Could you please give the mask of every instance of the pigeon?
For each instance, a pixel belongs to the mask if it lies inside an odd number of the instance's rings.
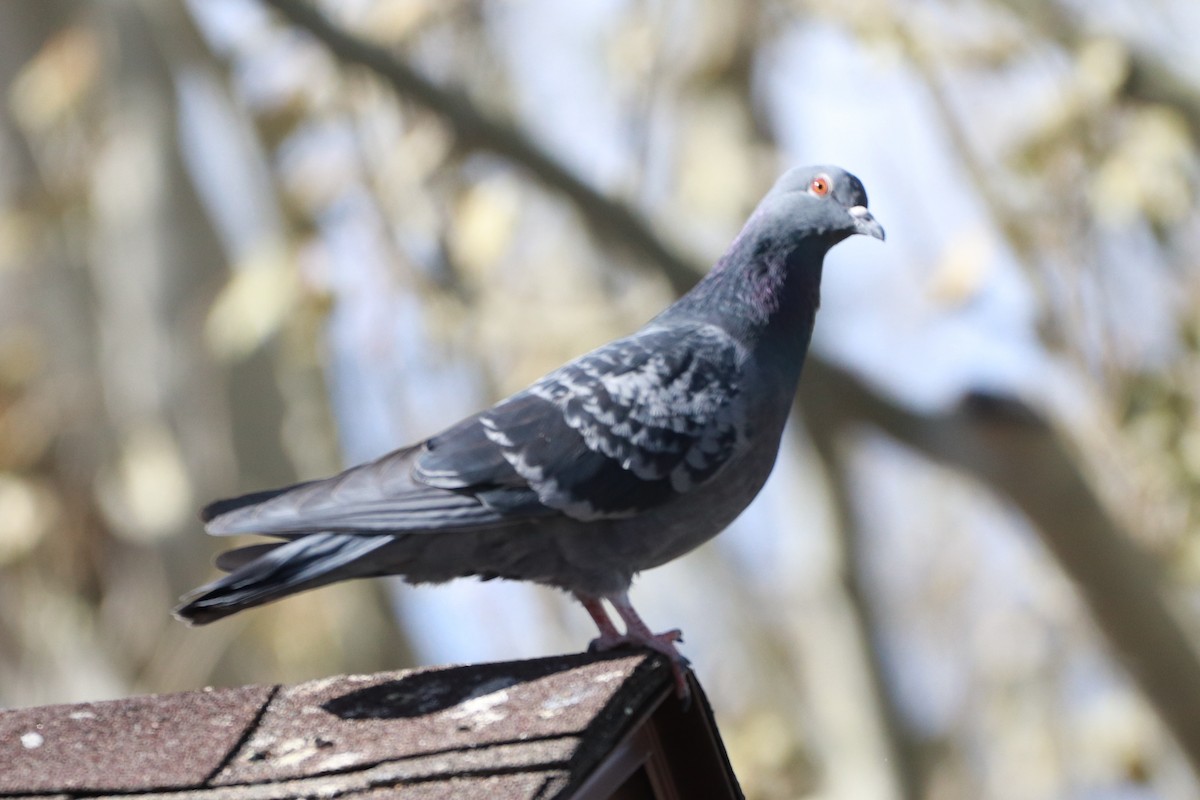
[[[203,624],[296,593],[346,579],[398,575],[413,583],[438,583],[469,576],[527,581],[563,589],[578,599],[600,630],[591,650],[629,646],[649,648],[668,657],[679,695],[687,697],[686,660],[676,647],[682,632],[654,633],[634,609],[627,595],[634,575],[682,556],[725,529],[757,495],[772,470],[813,330],[825,254],[832,246],[857,233],[884,240],[884,230],[868,210],[864,186],[854,175],[834,166],[791,168],[769,190],[725,254],[695,287],[636,332],[582,355],[519,392],[431,437],[331,477],[214,502],[200,512],[209,535],[261,534],[274,540],[223,552],[215,565],[228,574],[186,595],[174,614],[190,624]],[[625,625],[622,633],[605,607],[607,601]]]

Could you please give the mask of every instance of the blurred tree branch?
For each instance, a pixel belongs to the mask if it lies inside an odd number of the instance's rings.
[[[844,370],[810,354],[802,394],[806,407],[822,424],[843,429],[869,423],[929,457],[973,475],[1012,501],[1035,525],[1064,570],[1071,576],[1103,631],[1196,770],[1200,775],[1200,661],[1168,607],[1149,561],[1105,509],[1064,444],[1046,422],[1018,403],[972,394],[953,412],[924,416],[896,405]],[[597,233],[630,246],[662,271],[677,291],[689,289],[700,273],[700,268],[660,239],[631,207],[597,192],[513,126],[491,118],[475,107],[462,91],[437,86],[404,61],[339,29],[313,8],[298,0],[263,0],[325,44],[342,61],[366,67],[388,81],[398,94],[438,115],[450,126],[460,148],[490,152],[521,166],[543,184],[566,195]]]
[[[891,764],[903,797],[914,800],[925,797],[928,784],[927,770],[921,760],[920,744],[907,728],[888,684],[885,664],[876,638],[882,628],[871,602],[871,592],[862,579],[861,528],[851,495],[849,483],[851,476],[845,450],[845,420],[838,419],[821,401],[835,399],[831,392],[807,392],[804,411],[801,415],[807,435],[820,456],[828,477],[829,490],[839,536],[841,577],[847,599],[859,623],[857,633],[863,640],[863,651],[869,654],[867,664],[880,720],[885,729]],[[829,424],[832,418],[838,424]]]
[[[1127,69],[1119,90],[1123,96],[1131,101],[1168,106],[1176,110],[1186,122],[1194,140],[1200,144],[1200,92],[1193,81],[1144,47],[1131,46],[1123,42],[1126,47]],[[1023,19],[1030,21],[1046,36],[1069,50],[1074,51],[1098,34],[1081,29],[1075,10],[1066,8],[1059,2],[1043,2],[1031,0],[1001,0],[1004,4]]]
[[[338,28],[311,6],[298,0],[263,0],[295,24],[311,33],[342,61],[368,68],[387,81],[399,95],[420,105],[440,117],[449,127],[460,149],[490,152],[528,171],[542,184],[567,196],[600,239],[617,241],[658,265],[678,292],[685,290],[695,283],[702,271],[701,267],[666,244],[643,222],[639,214],[627,205],[610,199],[585,182],[513,126],[485,114],[460,90],[438,86],[403,60]]]
[[[818,359],[809,362],[801,393],[806,409],[817,412],[825,425],[844,430],[866,422],[934,460],[974,476],[1017,506],[1040,532],[1042,540],[1075,583],[1098,624],[1140,688],[1170,730],[1196,770],[1200,774],[1200,660],[1162,593],[1151,562],[1105,509],[1060,437],[1036,413],[1017,401],[980,394],[969,394],[954,411],[930,415],[917,414],[888,401],[848,372]]]

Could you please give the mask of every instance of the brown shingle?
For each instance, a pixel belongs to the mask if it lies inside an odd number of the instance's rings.
[[[442,775],[484,769],[483,764],[468,767],[463,758],[473,751],[484,761],[500,757],[496,745],[521,745],[506,751],[508,759],[522,759],[526,764],[563,765],[576,756],[578,741],[620,691],[630,692],[629,680],[637,673],[648,674],[659,662],[642,654],[603,659],[581,654],[528,661],[420,670],[364,676],[345,676],[284,688],[272,701],[255,732],[212,783],[222,785],[309,776],[417,756],[440,756]],[[652,684],[662,686],[666,675],[656,674]]]
[[[37,707],[0,712],[0,793],[45,793],[87,791],[140,791],[198,786],[218,768],[258,716],[274,687],[251,686],[238,688],[138,697],[117,701]]]
[[[249,687],[0,712],[0,795],[60,792],[70,796],[139,792],[144,800],[286,800],[309,797],[511,800],[544,800],[575,795],[581,786],[588,797],[606,797],[632,781],[640,786],[734,787],[721,796],[738,796],[699,684],[691,682],[696,703],[686,712],[674,698],[667,662],[656,655],[624,652],[604,655],[582,654],[523,661],[330,678],[287,687]]]

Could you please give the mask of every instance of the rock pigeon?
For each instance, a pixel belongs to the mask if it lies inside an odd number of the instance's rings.
[[[712,271],[684,296],[634,333],[577,358],[526,389],[426,440],[325,479],[218,501],[200,512],[208,533],[216,535],[255,533],[279,539],[222,553],[216,565],[229,574],[190,593],[174,613],[185,621],[199,625],[299,592],[350,578],[398,575],[415,584],[469,576],[530,581],[563,589],[577,597],[600,630],[593,650],[628,645],[651,648],[668,656],[681,695],[686,695],[685,661],[675,646],[681,631],[654,634],[633,608],[627,593],[634,575],[683,555],[718,534],[752,501],[773,467],[814,325],[824,258],[830,247],[856,233],[884,239],[884,231],[869,212],[862,182],[839,167],[792,168],[777,181]],[[625,624],[623,634],[606,611],[606,600]]]

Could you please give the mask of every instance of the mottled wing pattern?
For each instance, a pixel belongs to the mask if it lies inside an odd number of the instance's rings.
[[[652,508],[705,482],[727,462],[744,434],[738,399],[738,344],[719,327],[702,323],[683,326],[650,328],[598,349],[553,372],[528,389],[431,440],[416,466],[415,478],[430,485],[454,490],[511,492],[517,484],[532,489],[541,504],[580,519],[625,517]]]

